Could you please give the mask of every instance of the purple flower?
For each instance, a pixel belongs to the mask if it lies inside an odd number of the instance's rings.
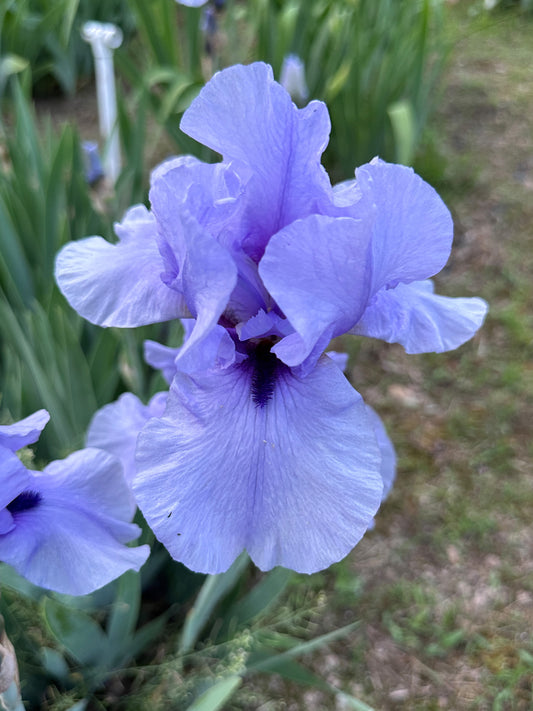
[[[138,434],[146,422],[153,417],[159,417],[164,413],[168,393],[162,392],[156,394],[147,405],[143,405],[139,399],[131,393],[124,393],[116,402],[105,406],[96,413],[89,426],[86,442],[87,446],[102,449],[113,454],[120,459],[122,463],[124,476],[130,487],[136,472],[135,465],[135,457],[136,441]],[[136,505],[130,490],[130,497],[133,515]]]
[[[70,595],[83,595],[101,587],[130,569],[139,570],[149,554],[148,546],[130,548],[123,544],[139,536],[140,528],[130,523],[131,509],[128,502],[128,489],[118,460],[106,452],[93,449],[81,450],[60,461],[51,462],[42,472],[28,470],[14,452],[36,441],[50,416],[43,409],[17,423],[0,427],[0,561],[8,563],[34,584]]]
[[[480,328],[487,306],[480,298],[454,299],[435,295],[429,278],[442,269],[451,250],[452,223],[448,210],[433,189],[408,168],[375,160],[357,170],[356,178],[333,188],[319,160],[328,140],[330,125],[326,106],[317,100],[298,110],[265,63],[232,67],[214,76],[185,113],[180,127],[189,135],[222,155],[222,163],[209,165],[187,156],[169,160],[153,172],[150,196],[151,210],[134,206],[116,229],[119,241],[115,246],[96,236],[67,245],[58,256],[56,274],[60,288],[79,314],[103,326],[131,327],[175,318],[189,319],[186,339],[180,350],[147,344],[148,361],[162,369],[171,383],[164,414],[148,419],[138,434],[133,492],[148,522],[173,556],[194,570],[215,573],[225,570],[244,548],[262,570],[279,564],[307,573],[326,567],[346,555],[367,530],[394,475],[394,452],[381,424],[324,351],[333,337],[349,332],[401,343],[408,352],[444,351],[460,346]],[[130,444],[138,431],[135,426],[122,436]]]

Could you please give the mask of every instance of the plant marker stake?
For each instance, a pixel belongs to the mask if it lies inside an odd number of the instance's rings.
[[[121,162],[119,138],[117,123],[117,112],[115,83],[113,67],[113,50],[117,48],[122,44],[123,36],[122,31],[115,24],[91,21],[84,24],[82,28],[82,38],[90,44],[93,53],[95,66],[97,97],[100,132],[106,143],[103,159],[105,175],[115,182],[121,170]]]

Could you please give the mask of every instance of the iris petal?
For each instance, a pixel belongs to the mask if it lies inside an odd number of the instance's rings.
[[[87,446],[101,449],[114,455],[122,461],[124,475],[127,482],[131,483],[135,474],[135,452],[137,437],[142,428],[150,418],[161,416],[165,409],[168,393],[160,392],[153,396],[148,404],[144,405],[133,393],[125,393],[119,397],[117,401],[104,406],[94,415],[89,426],[87,436]]]
[[[270,236],[289,223],[310,214],[324,212],[324,207],[332,202],[332,192],[328,177],[320,163],[320,157],[328,142],[330,125],[328,113],[324,103],[313,101],[304,109],[297,109],[284,89],[274,81],[271,67],[262,63],[255,63],[248,66],[233,66],[215,75],[203,89],[184,114],[181,125],[184,132],[221,154],[241,177],[246,186],[247,203],[242,225],[242,234],[246,235],[245,251],[258,262]]]
[[[176,212],[182,209],[187,211],[197,222],[220,242],[224,243],[225,228],[239,217],[241,206],[238,198],[242,191],[241,180],[227,164],[212,164],[204,163],[191,156],[180,156],[164,162],[152,172],[150,194],[151,209],[156,217],[160,232],[165,237],[174,233]]]
[[[364,534],[382,498],[379,448],[361,396],[353,390],[335,364],[325,357],[307,377],[301,380],[281,365],[270,400],[261,408],[252,399],[252,373],[247,363],[194,378],[178,373],[171,387],[167,410],[162,418],[150,420],[139,435],[137,455],[138,472],[133,485],[139,505],[153,531],[174,557],[194,570],[216,574],[227,569],[244,548],[262,570],[280,565],[308,573],[321,569],[345,556]]]
[[[466,298],[462,297],[452,298],[434,294],[431,279],[406,285],[400,284],[394,289],[379,291],[373,302],[366,310],[361,320],[349,333],[382,339],[390,343],[400,343],[409,354],[432,352],[442,352],[455,349],[471,338],[481,326],[488,309],[486,302],[478,297]]]
[[[186,301],[192,314],[196,320],[190,335],[177,356],[177,361],[198,357],[202,359],[202,345],[217,325],[219,319],[226,307],[237,280],[237,270],[234,262],[227,250],[222,246],[191,217],[184,213],[181,217],[183,223],[185,240],[187,248],[181,276]],[[225,341],[224,356],[228,355],[227,339]]]
[[[26,489],[30,486],[31,481],[31,477],[16,454],[4,447],[0,447],[0,535],[7,533],[14,527],[13,516],[6,507],[22,493]]]
[[[28,445],[36,442],[50,417],[46,410],[42,409],[29,416],[13,424],[0,426],[0,445],[14,452]]]
[[[189,315],[183,296],[163,283],[160,275],[165,267],[157,245],[155,220],[143,205],[139,205],[129,210],[122,223],[114,226],[120,241],[114,245],[99,237],[92,237],[66,244],[56,257],[56,279],[60,289],[74,309],[87,320],[102,326],[133,327],[158,322]]]
[[[366,218],[373,215],[372,266],[372,294],[386,286],[394,286],[401,281],[406,283],[427,278],[439,272],[445,265],[450,253],[453,235],[453,225],[450,213],[434,189],[407,167],[388,163],[376,159],[356,170],[356,186],[362,196],[355,207],[355,212]]]
[[[290,335],[274,346],[273,350],[281,360],[291,366],[300,365],[319,343],[318,352],[323,351],[332,337],[344,333],[359,320],[367,305],[370,281],[369,256],[370,225],[368,221],[314,215],[291,224],[272,237],[259,266],[259,272],[266,286],[298,335]]]
[[[42,474],[35,472],[31,488],[43,497],[37,506],[14,516],[15,526],[10,532],[0,537],[0,560],[12,565],[18,572],[35,584],[71,595],[86,594],[106,584],[130,569],[138,570],[147,558],[149,551],[148,545],[130,549],[122,544],[140,535],[140,528],[127,522],[130,513],[126,486],[118,460],[103,451],[87,449],[71,454],[67,459],[51,463]]]

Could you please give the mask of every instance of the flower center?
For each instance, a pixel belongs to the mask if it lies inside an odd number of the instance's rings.
[[[39,505],[42,499],[41,495],[37,492],[29,490],[31,491],[25,491],[20,494],[7,505],[7,510],[12,514],[20,513],[34,508]]]
[[[269,339],[259,342],[254,348],[249,351],[247,362],[251,370],[251,394],[253,402],[260,408],[264,408],[273,395],[277,379],[279,375],[286,367],[270,350],[274,342]]]

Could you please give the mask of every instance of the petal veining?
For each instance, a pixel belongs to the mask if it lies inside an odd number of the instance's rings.
[[[401,282],[406,283],[431,277],[442,269],[449,257],[453,235],[453,224],[449,211],[435,190],[410,168],[376,159],[356,170],[356,186],[362,195],[354,209],[366,217],[373,215],[372,261],[372,294],[385,286],[391,287]]]
[[[382,491],[379,448],[362,399],[331,361],[324,357],[306,378],[298,378],[284,365],[276,377],[271,396],[263,408],[254,402],[252,388],[253,369],[246,362],[218,372],[192,378],[178,373],[171,387],[167,410],[162,418],[150,420],[139,435],[137,454],[138,473],[133,483],[138,504],[154,532],[174,557],[192,569],[215,574],[227,569],[244,548],[262,570],[278,565],[309,573],[324,568],[347,554],[363,535],[380,503]]]
[[[135,451],[137,438],[140,431],[150,418],[162,416],[165,408],[168,392],[161,392],[154,395],[148,404],[144,405],[133,393],[124,393],[114,402],[106,405],[96,412],[92,419],[87,432],[87,446],[104,450],[114,455],[122,462],[125,479],[130,485],[135,473]]]
[[[247,199],[242,228],[247,236],[244,249],[255,261],[259,260],[271,235],[294,220],[321,211],[320,207],[332,204],[332,192],[328,177],[320,163],[320,157],[328,142],[330,127],[328,112],[323,102],[313,101],[303,109],[298,109],[292,102],[289,95],[273,78],[272,69],[267,65],[259,62],[247,66],[237,65],[216,74],[202,90],[183,116],[181,127],[184,132],[220,153],[239,175],[248,177],[245,182]]]
[[[122,222],[114,227],[121,241],[114,245],[100,237],[92,237],[69,243],[57,254],[55,274],[58,286],[73,308],[86,319],[101,326],[134,327],[168,320],[189,314],[182,295],[170,288],[162,281],[161,274],[164,268],[164,263],[158,248],[155,220],[143,205],[138,205],[129,210]]]
[[[482,299],[475,297],[448,297],[434,294],[432,280],[425,280],[406,285],[401,283],[394,289],[379,291],[359,322],[349,333],[382,339],[390,343],[399,343],[404,346],[407,353],[443,352],[457,348],[471,338],[481,326],[488,309],[486,302]]]
[[[345,332],[359,320],[367,305],[370,283],[369,254],[370,226],[368,221],[315,215],[291,224],[273,236],[259,265],[259,272],[265,284],[296,332],[281,340],[273,349],[280,359],[292,367],[298,365],[306,359],[319,342],[321,353],[331,338]]]
[[[103,451],[87,449],[74,453],[64,460],[53,462],[42,472],[32,472],[31,490],[41,496],[38,505],[13,514],[15,526],[7,533],[0,536],[0,560],[12,565],[19,573],[35,584],[70,595],[84,595],[104,585],[130,569],[138,570],[145,561],[149,552],[148,546],[129,548],[122,544],[137,537],[141,531],[136,525],[128,523],[130,513],[126,486],[118,460]]]

